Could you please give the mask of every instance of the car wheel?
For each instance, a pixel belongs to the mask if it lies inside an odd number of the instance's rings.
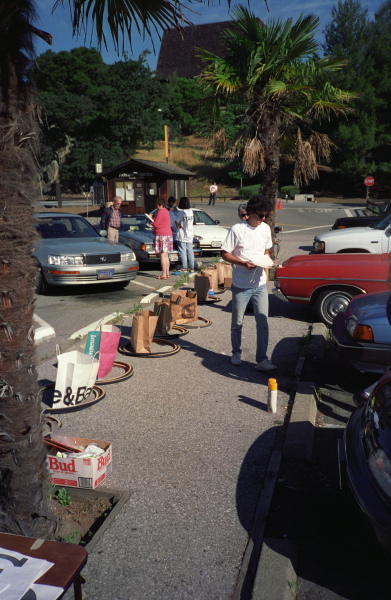
[[[334,319],[337,314],[346,310],[350,301],[355,294],[344,290],[329,290],[321,293],[316,302],[316,314],[319,320],[325,323],[326,325],[331,326]]]
[[[47,282],[45,277],[41,266],[39,266],[39,268],[36,279],[36,290],[37,294],[43,295],[47,293],[49,289],[49,285]]]

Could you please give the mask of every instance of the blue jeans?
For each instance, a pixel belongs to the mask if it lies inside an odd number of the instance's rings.
[[[189,242],[177,241],[179,256],[182,264],[182,268],[187,269],[187,267],[194,270],[194,259],[193,246],[193,242]]]
[[[256,354],[256,362],[260,362],[267,358],[267,351],[269,334],[268,323],[268,293],[266,283],[256,288],[243,289],[232,286],[232,308],[231,333],[232,353],[241,353],[241,342],[243,321],[246,308],[249,301],[252,300],[253,308],[256,324],[257,341]]]

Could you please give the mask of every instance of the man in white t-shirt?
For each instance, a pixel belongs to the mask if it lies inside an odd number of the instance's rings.
[[[247,205],[247,221],[235,224],[229,231],[222,247],[222,258],[233,265],[232,284],[232,308],[231,331],[232,354],[231,363],[238,366],[241,364],[241,340],[244,315],[247,305],[251,298],[257,330],[256,368],[261,371],[270,371],[277,368],[268,358],[267,352],[269,332],[268,327],[268,295],[265,269],[254,264],[265,261],[264,255],[268,255],[272,244],[271,229],[264,221],[273,208],[273,203],[263,196],[258,195],[252,197]]]
[[[208,205],[213,205],[215,204],[216,196],[218,189],[216,182],[214,182],[209,188],[210,196]]]

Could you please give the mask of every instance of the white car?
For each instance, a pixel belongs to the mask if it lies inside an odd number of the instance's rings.
[[[218,220],[213,220],[207,213],[200,209],[195,208],[193,209],[194,219],[193,236],[199,240],[200,248],[202,249],[203,253],[216,251],[220,250],[222,245],[226,238],[227,234],[227,229],[220,226]]]
[[[333,230],[326,233],[316,235],[314,239],[313,250],[318,253],[370,253],[381,254],[391,252],[391,214],[389,214],[377,224],[371,227],[357,227]]]

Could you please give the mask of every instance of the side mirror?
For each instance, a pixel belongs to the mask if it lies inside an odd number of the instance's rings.
[[[218,220],[216,220],[213,222],[217,225],[221,224],[220,223],[220,221]]]

